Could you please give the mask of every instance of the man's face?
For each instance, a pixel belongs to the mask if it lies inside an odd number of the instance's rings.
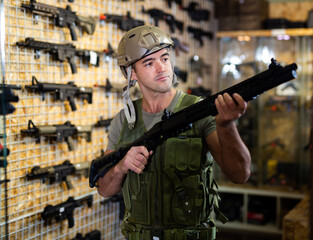
[[[134,69],[132,71],[132,79],[137,80],[143,94],[150,92],[159,93],[166,93],[172,88],[173,70],[172,65],[170,61],[169,53],[168,49],[164,48],[159,51],[148,56],[142,59],[135,63]]]

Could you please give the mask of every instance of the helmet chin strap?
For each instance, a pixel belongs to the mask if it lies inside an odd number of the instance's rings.
[[[171,60],[171,64],[173,72],[173,77],[172,82],[173,86],[177,87],[175,86],[177,86],[179,82],[177,76],[174,71],[174,65],[172,61]]]
[[[136,84],[136,80],[131,80],[131,75],[132,67],[130,66],[126,68],[127,76],[127,87],[125,91],[123,92],[122,97],[123,95],[123,100],[124,112],[128,123],[128,127],[131,129],[133,129],[135,124],[136,119],[136,115],[134,106],[132,101],[130,98],[130,88]]]

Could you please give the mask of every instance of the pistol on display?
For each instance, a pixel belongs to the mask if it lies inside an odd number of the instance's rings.
[[[93,160],[90,167],[89,180],[90,187],[94,187],[99,178],[103,176],[111,168],[123,158],[132,146],[144,146],[149,150],[147,151],[153,150],[169,138],[179,136],[179,134],[187,130],[191,129],[192,124],[197,121],[208,116],[215,116],[218,112],[215,103],[215,99],[221,94],[228,93],[231,97],[234,93],[238,93],[246,102],[254,99],[264,92],[277,86],[283,83],[291,80],[297,77],[296,70],[298,66],[294,63],[283,67],[272,58],[269,67],[269,69],[254,76],[235,85],[198,102],[176,113],[170,114],[165,110],[164,115],[161,121],[155,124],[152,128],[139,138],[133,142],[110,153],[99,157]]]
[[[100,58],[99,53],[94,51],[81,49],[77,49],[74,45],[69,43],[65,44],[49,43],[50,42],[37,41],[32,38],[26,38],[25,41],[21,41],[16,43],[17,45],[22,47],[34,49],[36,53],[36,58],[40,57],[40,50],[47,52],[52,56],[55,61],[63,62],[67,60],[71,67],[72,73],[77,73],[77,68],[75,62],[75,56],[81,58],[84,63],[93,65],[97,67],[99,66]]]
[[[68,227],[71,228],[74,226],[74,214],[73,216],[74,209],[81,206],[86,202],[89,208],[92,206],[93,200],[93,196],[91,195],[86,196],[88,197],[84,197],[76,200],[72,197],[69,197],[67,201],[61,203],[54,206],[52,205],[47,205],[44,209],[44,210],[41,214],[41,216],[46,223],[49,223],[54,217],[57,222],[61,222],[63,220],[67,219],[68,221]]]
[[[34,75],[32,78],[32,85],[25,85],[25,88],[28,89],[33,90],[37,92],[42,93],[42,99],[44,100],[45,98],[44,93],[52,93],[55,95],[55,99],[61,101],[68,101],[71,107],[72,111],[76,111],[77,109],[74,100],[75,97],[80,98],[87,101],[90,105],[92,102],[92,97],[93,89],[89,87],[80,87],[76,86],[73,82],[69,82],[66,84],[49,83],[45,82],[39,82]]]
[[[47,167],[42,168],[38,166],[33,167],[30,172],[26,176],[27,180],[42,179],[44,183],[47,180],[49,184],[60,183],[65,182],[68,188],[72,190],[73,186],[71,182],[68,178],[69,175],[83,175],[87,178],[88,177],[89,169],[89,162],[71,163],[67,160],[61,164],[53,166]]]
[[[39,3],[35,0],[30,0],[29,4],[22,4],[22,7],[34,14],[39,15],[51,17],[55,20],[55,25],[59,27],[67,27],[69,28],[72,40],[77,40],[77,36],[75,30],[75,25],[79,26],[83,31],[90,35],[94,33],[96,25],[96,20],[92,17],[86,17],[77,15],[76,13],[72,11],[70,6],[68,4],[65,9],[41,3]]]
[[[75,136],[79,136],[85,138],[89,143],[91,140],[91,134],[93,126],[91,125],[80,126],[76,126],[72,124],[68,121],[63,124],[49,125],[41,125],[37,126],[31,121],[33,120],[29,120],[28,125],[28,129],[25,129],[21,130],[21,133],[36,137],[39,140],[41,136],[44,136],[49,137],[56,140],[57,142],[61,142],[66,141],[68,146],[69,150],[74,150],[74,146],[73,137]]]

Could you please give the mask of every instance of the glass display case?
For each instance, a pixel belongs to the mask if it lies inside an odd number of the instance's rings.
[[[247,111],[243,117],[238,120],[238,128],[242,138],[248,147],[252,155],[252,175],[249,181],[252,185],[261,186],[279,186],[298,190],[306,187],[308,179],[309,153],[307,149],[309,138],[309,110],[312,93],[312,56],[311,52],[312,44],[310,36],[295,36],[287,33],[268,36],[264,30],[264,36],[246,35],[239,34],[235,36],[219,36],[219,77],[218,89],[222,90],[261,72],[267,70],[272,58],[283,66],[293,63],[297,63],[297,79],[285,83],[260,95],[257,99],[249,102]],[[224,182],[224,177],[220,176]]]
[[[308,146],[309,142],[310,120],[310,108],[312,92],[312,30],[306,29],[291,29],[289,30],[272,30],[224,32],[218,32],[218,91],[222,90],[249,78],[263,71],[267,70],[272,58],[283,66],[294,63],[298,66],[296,79],[285,83],[262,94],[255,99],[249,102],[247,111],[237,122],[238,129],[243,140],[249,149],[252,157],[251,176],[247,183],[243,185],[234,185],[229,182],[216,165],[215,168],[215,176],[220,187],[219,191],[222,198],[221,209],[232,222],[222,226],[229,228],[236,228],[281,234],[283,216],[289,211],[303,198],[308,187],[309,172],[310,166]]]

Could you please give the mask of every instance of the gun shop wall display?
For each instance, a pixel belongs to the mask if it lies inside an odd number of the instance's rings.
[[[99,196],[95,188],[90,188],[88,178],[90,164],[93,159],[102,156],[107,144],[107,133],[111,120],[118,111],[123,108],[122,92],[126,82],[117,64],[115,56],[118,43],[127,30],[143,24],[157,25],[173,37],[175,44],[172,58],[179,82],[176,87],[184,91],[188,89],[203,95],[216,91],[213,66],[216,61],[214,53],[215,40],[215,27],[212,1],[203,0],[185,1],[157,0],[39,0],[13,0],[0,2],[0,47],[1,53],[0,115],[0,240],[15,239],[101,239],[110,240],[123,239],[120,230],[123,207],[122,198],[105,199]],[[140,95],[136,87],[131,94],[132,99],[136,99]]]

